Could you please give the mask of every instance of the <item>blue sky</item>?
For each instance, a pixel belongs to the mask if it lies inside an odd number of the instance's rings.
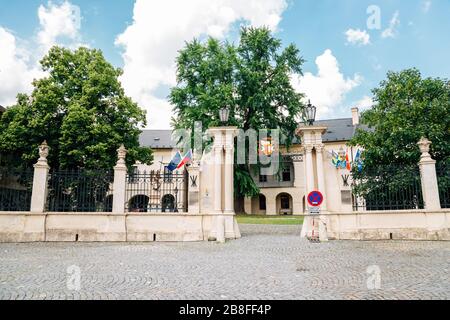
[[[108,60],[125,71],[122,81],[127,93],[148,111],[149,128],[167,128],[171,112],[166,97],[175,80],[173,62],[177,52],[186,40],[207,35],[235,41],[240,24],[268,25],[285,44],[295,43],[307,61],[304,66],[304,77],[293,77],[293,85],[300,91],[305,92],[318,107],[320,118],[349,117],[351,106],[367,107],[370,103],[371,89],[384,79],[387,71],[416,67],[426,76],[450,78],[450,18],[450,0],[290,0],[252,0],[248,1],[228,0],[170,0],[166,1],[128,0],[55,0],[51,2],[39,0],[0,0],[0,83],[0,104],[10,105],[17,93],[29,91],[31,79],[42,75],[36,62],[52,44],[59,44],[74,48],[79,45],[102,49]],[[380,12],[379,28],[367,24],[368,19],[378,16],[366,12],[371,5]]]

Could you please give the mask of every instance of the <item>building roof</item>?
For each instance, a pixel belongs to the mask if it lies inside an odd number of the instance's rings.
[[[144,147],[150,147],[153,149],[171,149],[175,147],[175,143],[172,140],[172,130],[144,130],[140,136],[140,145]]]
[[[323,142],[337,142],[348,141],[354,137],[357,128],[368,130],[366,126],[362,125],[354,126],[351,118],[345,118],[341,119],[322,120],[314,122],[316,126],[324,126],[328,128],[323,137]],[[172,130],[144,130],[140,137],[140,145],[146,147],[150,147],[153,149],[171,149],[175,147],[175,144],[172,140]],[[295,143],[299,143],[299,139],[295,138],[293,142]]]
[[[346,118],[342,119],[322,120],[314,122],[318,126],[323,126],[328,128],[326,133],[324,134],[323,139],[324,142],[345,141],[350,140],[354,135],[357,128],[353,125],[352,118]]]
[[[4,107],[0,105],[0,113],[7,111],[6,110]]]

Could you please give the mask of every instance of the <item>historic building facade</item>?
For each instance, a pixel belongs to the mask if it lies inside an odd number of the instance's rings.
[[[347,146],[348,141],[354,136],[356,129],[360,127],[358,108],[352,108],[352,117],[347,118],[318,121],[314,122],[314,128],[322,128],[320,146],[313,146],[312,150],[305,150],[309,147],[301,144],[299,136],[294,140],[294,144],[288,150],[284,146],[280,147],[283,162],[277,175],[269,176],[258,174],[253,174],[253,178],[259,187],[261,192],[259,196],[253,198],[235,199],[235,212],[242,213],[264,215],[296,215],[303,214],[307,211],[306,198],[308,190],[318,188],[318,183],[308,188],[306,171],[319,172],[327,176],[327,185],[322,188],[340,189],[342,198],[330,200],[330,204],[336,212],[343,209],[351,210],[352,203],[351,190],[348,183],[349,171],[345,168],[337,169],[332,160],[333,154],[344,153],[344,157],[348,154],[352,162],[358,150]],[[156,171],[163,172],[177,151],[170,130],[144,130],[140,137],[141,146],[151,147],[154,151],[154,163],[150,166],[138,164],[135,166],[139,172],[144,172]],[[307,156],[311,156],[313,167],[308,169]],[[301,136],[301,131],[296,133]],[[314,177],[315,181],[320,177]]]

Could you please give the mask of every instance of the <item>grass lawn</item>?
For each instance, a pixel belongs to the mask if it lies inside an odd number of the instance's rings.
[[[237,220],[239,224],[253,224],[276,225],[303,225],[304,216],[267,216],[245,215],[237,215]]]

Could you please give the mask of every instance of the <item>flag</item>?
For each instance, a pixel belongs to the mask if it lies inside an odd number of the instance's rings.
[[[338,154],[334,151],[332,151],[332,161],[333,165],[337,168],[339,167],[339,158]]]
[[[362,154],[360,149],[358,149],[358,150],[355,157],[355,162],[357,165],[358,170],[360,173],[363,169],[363,167]]]
[[[361,152],[359,148],[355,156],[355,161],[356,163],[360,162],[361,158]]]
[[[351,171],[351,164],[349,154],[347,149],[346,158],[346,166],[347,170]]]
[[[167,167],[168,170],[172,172],[175,171],[182,160],[181,154],[178,152],[177,152],[173,159]]]
[[[193,158],[193,154],[191,149],[184,157],[178,165],[177,168],[177,170],[181,168],[185,165],[191,162]]]

